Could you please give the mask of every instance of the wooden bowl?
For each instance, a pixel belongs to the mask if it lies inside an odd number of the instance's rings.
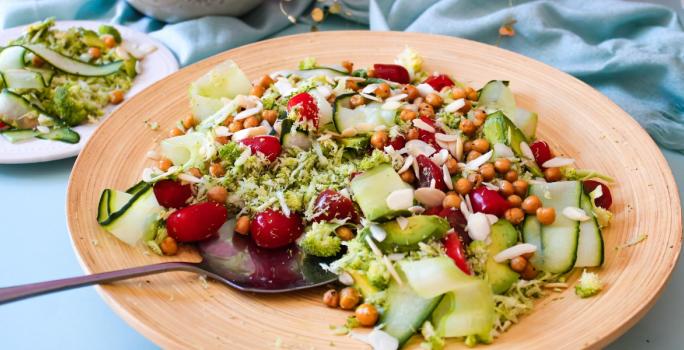
[[[532,312],[494,342],[490,349],[533,348],[599,348],[606,345],[635,324],[651,307],[667,282],[679,254],[682,234],[680,201],[672,174],[662,154],[648,135],[633,119],[607,98],[582,82],[547,65],[499,48],[461,39],[412,33],[362,32],[311,33],[264,41],[228,51],[183,69],[154,85],[128,101],[102,124],[77,159],[68,185],[67,218],[75,249],[85,270],[93,273],[177,259],[143,254],[144,249],[126,246],[100,228],[96,221],[96,204],[103,188],[124,189],[139,180],[142,168],[151,162],[144,157],[177,121],[189,113],[187,87],[192,82],[224,59],[233,59],[252,80],[272,70],[294,67],[303,57],[314,56],[324,65],[352,59],[360,68],[379,62],[390,62],[407,44],[423,56],[428,71],[448,72],[458,79],[478,87],[493,79],[509,80],[519,105],[540,114],[539,137],[550,142],[555,151],[576,158],[578,166],[597,170],[614,176],[619,182],[612,186],[614,219],[610,228],[605,231],[606,259],[599,273],[607,288],[595,298],[579,299],[570,288],[541,300]],[[203,284],[196,275],[178,272],[147,277],[98,287],[98,291],[111,307],[133,327],[163,348],[200,348],[254,349],[273,348],[276,343],[288,348],[366,348],[351,338],[331,335],[329,324],[343,324],[348,313],[323,307],[320,289],[283,295],[256,295],[237,292],[217,283]],[[648,234],[648,239],[632,247],[616,249],[641,234]],[[159,121],[160,131],[152,131],[143,121]],[[198,260],[192,251],[181,254],[181,259]],[[418,338],[409,347],[417,348]]]

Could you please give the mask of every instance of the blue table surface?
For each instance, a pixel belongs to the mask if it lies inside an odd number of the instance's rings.
[[[72,249],[64,217],[66,189],[69,174],[74,162],[74,158],[33,165],[0,165],[0,235],[4,244],[0,249],[0,287],[79,275],[83,273]],[[158,347],[138,333],[117,316],[100,298],[92,287],[88,287],[44,296],[0,306],[0,349],[154,349]],[[680,300],[684,293],[684,271],[679,263],[666,289],[651,311],[634,327],[607,348],[612,349],[681,349],[684,342],[684,334],[681,330],[681,324],[684,319],[684,303]],[[663,150],[675,177],[680,193],[684,193],[684,155]],[[654,0],[680,10],[676,0]],[[573,323],[582,320],[568,320]]]

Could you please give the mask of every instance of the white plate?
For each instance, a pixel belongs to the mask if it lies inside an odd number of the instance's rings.
[[[74,130],[80,134],[80,142],[76,144],[69,144],[62,142],[35,139],[13,144],[0,136],[0,164],[19,163],[33,163],[61,159],[76,156],[90,137],[100,122],[93,124],[87,124],[75,127]],[[126,100],[157,81],[174,72],[179,68],[177,61],[171,52],[159,42],[140,32],[124,27],[116,25],[124,40],[140,45],[152,45],[156,47],[155,51],[148,55],[141,61],[142,67],[142,72],[136,76],[131,89],[126,93]],[[103,23],[92,21],[58,21],[55,28],[64,29],[72,27],[82,27],[96,30]],[[8,29],[0,32],[0,45],[4,45],[22,34],[27,26],[21,26]],[[100,121],[107,117],[117,106],[110,105],[105,110],[105,114]]]

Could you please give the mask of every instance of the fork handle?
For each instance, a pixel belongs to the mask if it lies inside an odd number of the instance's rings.
[[[56,292],[95,284],[107,283],[147,275],[171,271],[187,271],[192,272],[205,273],[197,264],[182,262],[167,262],[101,273],[48,281],[9,287],[0,288],[0,304],[2,304],[48,293]]]

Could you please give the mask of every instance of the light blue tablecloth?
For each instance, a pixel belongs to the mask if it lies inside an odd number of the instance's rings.
[[[437,1],[415,0],[397,1],[373,0],[368,14],[366,1],[345,0],[356,23],[333,17],[326,21],[322,29],[361,29],[369,22],[372,28],[431,32],[461,36],[491,43],[496,42],[496,29],[507,19],[515,17],[518,36],[501,40],[500,46],[524,53],[572,73],[600,89],[636,117],[663,145],[680,150],[684,149],[682,115],[684,88],[682,57],[683,39],[680,24],[666,8],[640,4],[629,5],[608,1],[581,2],[573,1],[534,1],[510,8],[505,0],[480,1],[448,0]],[[64,221],[64,201],[67,181],[73,158],[44,164],[0,166],[0,235],[4,244],[0,254],[0,286],[66,277],[83,273],[73,253]],[[212,17],[171,25],[142,16],[122,2],[99,0],[0,1],[0,29],[52,16],[62,19],[99,19],[123,23],[149,33],[168,44],[182,63],[186,64],[228,48],[270,36],[309,31],[307,23],[291,26],[277,9],[277,1],[269,0],[255,13],[239,19]],[[154,345],[130,328],[109,309],[91,288],[82,289],[0,306],[0,349],[152,349]],[[677,349],[684,343],[684,333],[679,330],[684,314],[684,270],[677,268],[672,281],[655,307],[643,320],[610,347],[616,349]],[[681,192],[684,188],[684,155],[664,150]],[[309,0],[288,2],[290,12],[296,14],[309,13]],[[673,6],[680,6],[677,0],[659,0]]]

